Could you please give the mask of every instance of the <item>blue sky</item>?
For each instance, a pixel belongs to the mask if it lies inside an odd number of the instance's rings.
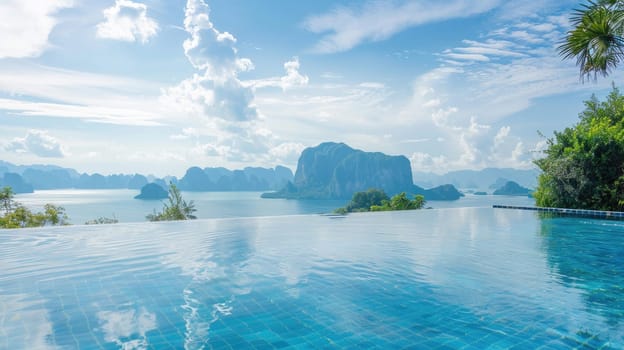
[[[287,165],[294,170],[301,149],[327,141],[339,141],[364,150],[406,155],[415,171],[447,172],[452,170],[491,167],[529,168],[546,141],[537,132],[549,135],[576,122],[584,101],[594,94],[601,97],[623,78],[621,70],[598,82],[580,83],[574,61],[561,61],[555,49],[569,27],[568,18],[578,1],[504,1],[500,0],[396,1],[140,0],[6,0],[0,3],[0,159],[19,164],[56,164],[91,173],[136,173],[181,176],[190,165],[235,167]]]

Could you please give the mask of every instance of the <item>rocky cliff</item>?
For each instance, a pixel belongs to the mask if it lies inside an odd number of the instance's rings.
[[[409,160],[403,156],[391,156],[376,152],[366,152],[354,149],[343,143],[326,142],[314,147],[305,149],[300,156],[293,183],[289,184],[278,192],[262,194],[264,198],[334,199],[350,199],[353,193],[373,188],[380,189],[391,195],[402,192],[429,195],[435,197],[426,199],[457,199],[460,195],[458,191],[455,195],[448,196],[452,191],[446,193],[444,189],[434,193],[416,186],[412,182],[412,173]]]

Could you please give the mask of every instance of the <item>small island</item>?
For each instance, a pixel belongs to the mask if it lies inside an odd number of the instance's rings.
[[[147,200],[156,200],[168,198],[168,192],[161,186],[155,183],[148,183],[141,188],[141,193],[133,198],[136,199]]]
[[[531,190],[527,188],[523,187],[517,183],[513,181],[508,181],[506,184],[493,192],[494,195],[498,195],[519,196],[526,196],[530,194]]]
[[[390,198],[386,194],[383,190],[375,189],[370,189],[364,192],[356,192],[347,206],[336,209],[334,212],[342,215],[353,212],[384,211],[411,210],[422,209],[426,203],[423,195],[415,195],[413,200],[410,200],[405,192],[402,192]]]

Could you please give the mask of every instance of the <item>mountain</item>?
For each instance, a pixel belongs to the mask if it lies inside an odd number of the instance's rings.
[[[11,187],[13,193],[33,193],[34,191],[33,186],[25,181],[20,174],[10,172],[6,172],[0,180],[0,187],[4,187],[6,186]]]
[[[498,188],[505,184],[508,181],[513,181],[525,187],[534,188],[537,186],[537,178],[539,174],[539,170],[535,169],[524,170],[508,168],[487,168],[480,170],[464,170],[454,171],[441,175],[423,172],[413,172],[414,184],[425,187],[430,187],[445,184],[453,184],[456,188],[484,190]]]
[[[141,190],[140,194],[134,197],[136,199],[151,200],[168,198],[168,193],[161,185],[154,183],[150,183],[143,186]]]
[[[90,189],[140,189],[148,183],[156,183],[166,189],[169,183],[175,183],[181,190],[194,191],[257,191],[276,190],[283,187],[293,179],[292,171],[286,167],[278,166],[273,169],[254,167],[248,167],[242,170],[230,170],[223,168],[206,168],[192,167],[188,169],[184,177],[179,182],[176,177],[170,176],[160,179],[150,175],[146,176],[139,174],[130,175],[124,174],[103,175],[96,173],[92,174],[80,173],[73,169],[60,167],[52,165],[16,165],[0,160],[0,184],[10,185],[16,193],[29,192],[36,190],[63,189],[69,188]],[[2,179],[8,174],[8,181]]]
[[[278,166],[275,168],[247,167],[241,170],[229,170],[221,167],[215,168],[206,168],[202,169],[198,167],[189,168],[183,178],[179,179],[178,186],[181,190],[190,191],[252,191],[277,190],[293,179],[293,175],[291,170],[282,166]]]
[[[343,143],[326,142],[314,147],[305,149],[301,154],[293,182],[289,183],[277,192],[263,194],[264,198],[334,199],[350,199],[355,192],[365,191],[371,188],[383,189],[389,196],[402,192],[425,195],[427,199],[436,199],[449,198],[457,199],[461,194],[445,188],[434,191],[430,190],[425,190],[413,184],[410,161],[405,156],[391,156],[378,152],[366,152],[354,149]]]
[[[48,189],[71,188],[75,179],[72,177],[73,173],[64,169],[59,169],[43,170],[35,168],[27,168],[23,171],[22,176],[26,182],[30,183],[36,189]]]
[[[492,193],[495,195],[501,195],[522,196],[526,196],[530,194],[531,192],[529,189],[521,186],[517,183],[512,181],[508,181],[505,185],[500,188],[499,188]]]

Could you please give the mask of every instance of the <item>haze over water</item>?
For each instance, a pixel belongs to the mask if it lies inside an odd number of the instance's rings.
[[[163,202],[159,200],[139,200],[132,198],[138,194],[138,190],[87,190],[66,189],[62,190],[39,190],[34,193],[16,195],[15,200],[35,210],[41,210],[46,203],[63,206],[68,214],[70,223],[75,224],[83,224],[87,221],[102,217],[115,218],[122,222],[137,222],[146,221],[145,215],[162,210]],[[183,198],[188,201],[193,200],[197,209],[196,216],[200,219],[236,217],[253,217],[329,213],[335,209],[343,206],[349,201],[341,200],[304,200],[264,199],[260,198],[261,192],[182,192]],[[523,205],[534,205],[534,199],[523,196],[477,196],[468,194],[457,201],[428,201],[425,206],[435,208],[472,207],[490,207],[494,204]]]

